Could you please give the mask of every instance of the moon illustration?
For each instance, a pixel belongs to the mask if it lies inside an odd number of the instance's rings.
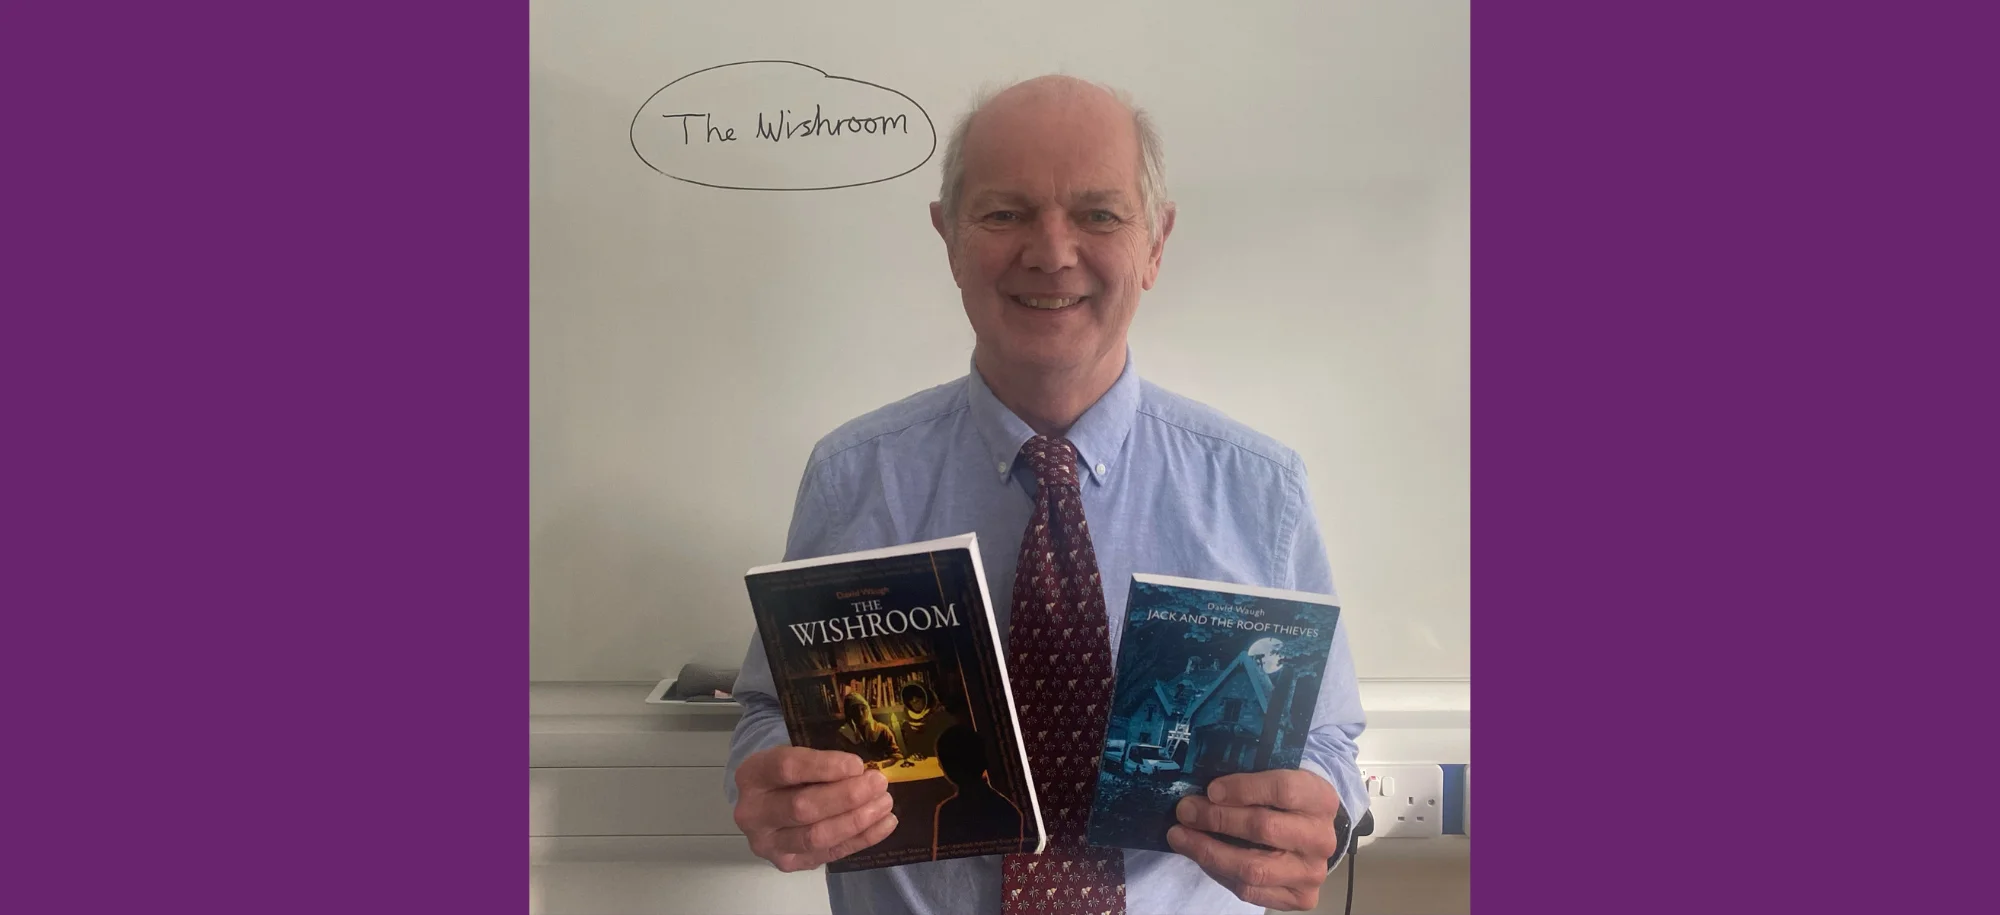
[[[1250,645],[1246,653],[1250,657],[1260,662],[1265,673],[1274,673],[1281,666],[1282,660],[1279,654],[1282,643],[1279,639],[1266,637],[1258,640]]]

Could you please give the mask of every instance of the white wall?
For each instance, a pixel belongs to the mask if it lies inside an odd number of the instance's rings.
[[[751,631],[740,574],[779,555],[794,489],[811,443],[845,419],[965,372],[971,339],[925,209],[937,187],[936,161],[908,177],[855,189],[797,193],[722,191],[674,182],[645,167],[630,149],[626,129],[647,96],[678,76],[733,60],[788,59],[895,88],[917,100],[944,131],[978,84],[1060,70],[1124,86],[1156,115],[1168,143],[1170,188],[1181,209],[1159,286],[1144,301],[1132,337],[1143,373],[1293,445],[1307,461],[1363,677],[1469,677],[1469,5],[1461,0],[1327,4],[1027,0],[1002,6],[916,2],[706,4],[535,0],[531,7],[531,681],[648,680],[670,675],[687,659],[738,661]]]

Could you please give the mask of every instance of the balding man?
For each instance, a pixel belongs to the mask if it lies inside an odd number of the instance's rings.
[[[1181,802],[1168,841],[1178,854],[1095,848],[1082,838],[1099,755],[1054,739],[1037,742],[1031,719],[1049,706],[1028,684],[1050,665],[1083,665],[1099,692],[1063,704],[1097,704],[1091,722],[1065,718],[1063,732],[1103,733],[1115,646],[1131,573],[1146,572],[1332,594],[1333,583],[1300,460],[1293,451],[1211,409],[1141,380],[1128,353],[1127,334],[1141,298],[1157,278],[1176,212],[1165,198],[1160,144],[1145,115],[1102,87],[1065,77],[1044,77],[1015,85],[974,108],[948,140],[940,198],[930,209],[976,340],[970,374],[853,420],[819,441],[805,471],[788,537],[787,560],[882,547],[975,531],[987,545],[986,564],[1049,838],[1044,854],[965,858],[827,876],[832,911],[845,913],[1227,913],[1309,909],[1346,839],[1345,824],[1365,811],[1354,742],[1364,727],[1344,626],[1337,628],[1302,769],[1229,775]],[[762,645],[754,638],[734,693],[745,709],[733,739],[726,790],[753,850],[786,871],[813,868],[879,843],[897,828],[883,778],[851,754],[790,747]],[[1021,553],[1034,557],[1039,575],[1015,576]],[[1255,849],[1219,840],[1216,833],[1262,844]]]

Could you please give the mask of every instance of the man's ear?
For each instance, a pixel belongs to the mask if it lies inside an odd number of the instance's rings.
[[[1166,242],[1174,226],[1177,210],[1175,205],[1169,201],[1162,209],[1161,221],[1156,238],[1152,241],[1146,273],[1142,289],[1150,290],[1156,281],[1163,257]]]
[[[957,281],[957,267],[952,241],[952,228],[947,222],[947,218],[943,211],[941,202],[930,203],[931,223],[945,245],[948,266],[952,274],[955,285]]]

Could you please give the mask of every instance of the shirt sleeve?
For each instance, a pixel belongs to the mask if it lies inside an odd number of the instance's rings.
[[[774,680],[761,638],[753,629],[747,653],[731,694],[744,709],[732,735],[729,758],[724,775],[725,799],[733,806],[737,801],[736,771],[745,759],[767,748],[789,745],[790,738],[776,694]],[[830,481],[824,463],[811,464],[801,478],[787,541],[785,561],[824,555],[835,522],[831,512]]]
[[[1358,824],[1369,807],[1359,772],[1357,741],[1367,725],[1359,697],[1358,682],[1347,635],[1346,608],[1336,627],[1301,767],[1325,777],[1335,787],[1351,823]],[[1290,590],[1337,595],[1327,554],[1303,471],[1288,475],[1288,506],[1292,514],[1291,531],[1278,555],[1287,566],[1279,572]]]

